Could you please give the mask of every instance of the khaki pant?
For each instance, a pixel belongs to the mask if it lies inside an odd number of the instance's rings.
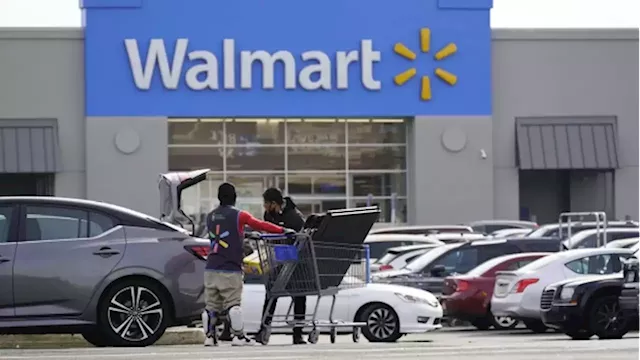
[[[233,306],[241,305],[243,286],[243,273],[239,272],[227,272],[205,271],[204,275],[205,295],[205,302],[207,311],[214,311],[218,313],[227,310]]]

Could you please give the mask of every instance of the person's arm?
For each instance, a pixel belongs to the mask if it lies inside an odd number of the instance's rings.
[[[239,215],[239,226],[243,227],[246,225],[253,229],[253,230],[270,233],[275,233],[275,234],[284,232],[284,228],[271,223],[259,220],[254,217],[249,213],[245,211],[241,211]]]

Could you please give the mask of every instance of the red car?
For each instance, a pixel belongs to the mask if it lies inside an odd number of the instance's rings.
[[[486,330],[493,326],[497,329],[512,329],[518,324],[517,320],[506,317],[494,317],[490,310],[490,302],[492,295],[497,271],[514,270],[551,253],[521,253],[501,256],[484,262],[467,273],[447,277],[444,282],[443,295],[441,301],[444,310],[445,316],[471,322],[477,329]]]

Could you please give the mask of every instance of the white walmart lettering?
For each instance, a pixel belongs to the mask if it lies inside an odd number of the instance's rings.
[[[209,51],[201,50],[187,51],[189,39],[177,39],[171,62],[163,39],[152,39],[143,66],[137,39],[125,39],[125,45],[134,81],[137,88],[144,90],[150,89],[153,76],[157,65],[162,83],[165,88],[174,90],[178,88],[186,57],[189,61],[197,63],[187,68],[184,78],[187,87],[194,90],[218,90],[220,85],[219,76],[220,64],[216,55]],[[333,68],[330,56],[324,52],[315,50],[303,52],[299,58],[306,63],[297,73],[296,58],[290,51],[282,50],[271,53],[261,50],[256,51],[240,51],[240,89],[253,89],[252,72],[254,62],[260,62],[262,67],[262,89],[271,89],[275,87],[274,75],[276,62],[280,62],[283,67],[284,89],[295,89],[299,86],[306,90],[331,90],[333,86]],[[369,90],[381,90],[381,82],[375,79],[373,72],[375,63],[382,59],[379,51],[374,50],[372,40],[360,40],[360,50],[336,51],[335,80],[336,89],[349,89],[349,65],[360,62],[360,74],[362,85]],[[236,60],[235,39],[224,39],[222,49],[222,85],[224,89],[236,89]]]

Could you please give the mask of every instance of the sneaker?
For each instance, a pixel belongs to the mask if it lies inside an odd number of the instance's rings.
[[[231,343],[232,346],[254,346],[256,343],[251,339],[245,336],[241,336],[243,337],[234,337]]]
[[[208,347],[213,346],[217,346],[217,345],[214,341],[213,337],[206,337],[204,341],[204,346]]]

